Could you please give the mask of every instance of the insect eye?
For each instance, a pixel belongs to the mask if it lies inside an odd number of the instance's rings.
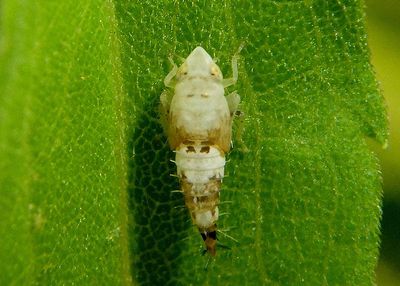
[[[211,75],[214,76],[218,77],[220,73],[218,67],[214,66],[212,66],[210,72]]]
[[[187,64],[185,63],[183,63],[181,67],[178,70],[178,71],[177,75],[180,76],[184,76],[188,75],[188,71]]]
[[[188,75],[188,71],[186,70],[182,70],[178,72],[177,75],[178,79],[180,77],[187,76]]]

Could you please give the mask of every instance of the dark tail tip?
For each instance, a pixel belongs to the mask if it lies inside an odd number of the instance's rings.
[[[206,232],[208,231],[200,232],[206,247],[207,252],[212,256],[215,256],[216,254],[217,235],[216,230],[212,230],[214,231]]]

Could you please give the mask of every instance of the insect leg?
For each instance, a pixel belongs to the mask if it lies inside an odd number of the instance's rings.
[[[245,44],[241,44],[238,49],[236,53],[233,55],[231,63],[232,65],[232,78],[224,79],[223,79],[222,83],[224,87],[225,88],[229,86],[233,85],[237,82],[238,78],[238,64],[239,54],[242,49],[244,45]]]
[[[250,151],[249,150],[244,141],[243,138],[245,118],[245,114],[242,112],[238,110],[237,110],[234,115],[236,118],[237,116],[237,120],[235,120],[236,129],[235,132],[235,141],[238,143],[239,147],[238,149],[242,152],[246,153]]]
[[[244,130],[244,113],[239,110],[238,111],[238,107],[240,102],[240,96],[236,93],[238,92],[234,91],[226,96],[226,97],[232,120],[235,116],[239,119],[234,121],[238,123],[236,124],[235,141],[239,142],[240,148],[238,148],[244,152],[248,152],[248,148],[245,145],[242,139],[242,135]]]
[[[234,91],[226,96],[226,98],[230,112],[231,116],[234,116],[238,108],[238,106],[240,102],[240,97],[236,91]]]
[[[172,99],[172,96],[170,92],[168,91],[164,91],[160,96],[160,106],[159,104],[160,110],[160,117],[161,123],[163,127],[165,133],[168,134],[168,117],[170,108],[170,104]]]
[[[169,57],[169,60],[170,62],[173,66],[173,68],[167,75],[164,79],[164,83],[166,87],[174,88],[175,87],[176,81],[174,78],[178,70],[178,68],[176,64],[174,62],[172,58],[173,57]]]

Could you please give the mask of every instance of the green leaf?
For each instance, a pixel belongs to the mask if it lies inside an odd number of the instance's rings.
[[[105,284],[110,285],[130,280],[127,245],[127,208],[126,195],[127,161],[125,135],[126,122],[122,109],[125,96],[122,92],[118,40],[115,36],[114,10],[111,4],[98,1],[65,1],[52,4],[48,1],[12,1],[2,1],[2,22],[0,90],[0,172],[1,197],[0,202],[0,253],[1,285]]]
[[[378,162],[365,144],[365,136],[370,136],[385,144],[387,136],[386,114],[369,61],[369,53],[366,44],[362,3],[354,1],[253,1],[249,2],[173,1],[64,1],[60,4],[51,4],[47,1],[4,0],[2,4],[0,70],[0,254],[1,284],[123,284],[164,285],[168,284],[285,285],[373,285],[375,265],[378,253],[381,187]],[[239,81],[235,88],[242,97],[241,109],[246,113],[241,138],[249,152],[244,152],[236,142],[226,167],[228,174],[221,193],[221,216],[218,226],[225,232],[219,234],[219,243],[229,246],[231,250],[218,249],[217,258],[210,260],[206,271],[207,256],[201,256],[202,240],[184,208],[182,194],[170,192],[179,187],[176,178],[169,176],[176,171],[158,117],[159,96],[164,88],[162,81],[170,68],[168,55],[186,57],[194,47],[200,45],[217,58],[224,74],[229,78],[231,57],[244,41],[239,64]]]

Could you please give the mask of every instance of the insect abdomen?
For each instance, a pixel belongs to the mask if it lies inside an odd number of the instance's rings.
[[[216,146],[211,146],[198,144],[194,145],[182,145],[176,151],[176,157],[177,173],[180,179],[181,186],[185,199],[185,203],[191,215],[193,221],[197,226],[201,234],[209,252],[215,256],[216,234],[216,223],[218,216],[219,193],[224,172],[225,158],[224,153]]]

